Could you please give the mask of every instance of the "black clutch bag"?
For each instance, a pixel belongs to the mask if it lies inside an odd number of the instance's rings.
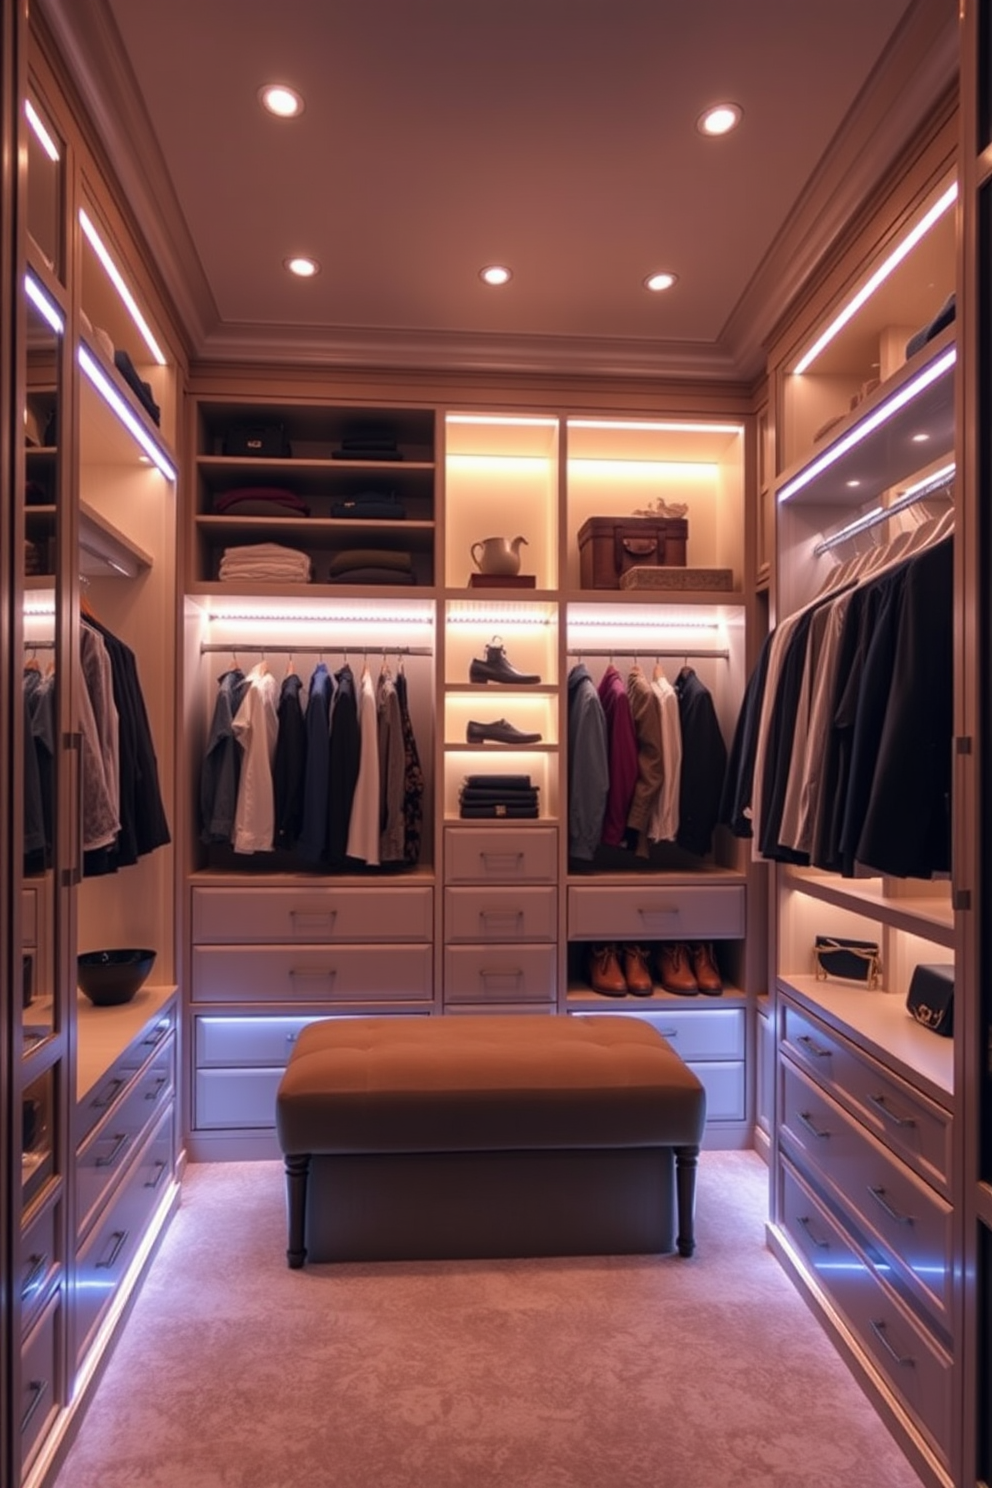
[[[874,942],[818,935],[815,940],[814,951],[815,970],[817,979],[824,979],[830,976],[861,983],[872,989],[876,986],[881,969],[879,945]]]
[[[933,1032],[949,1038],[953,1033],[954,968],[952,964],[934,964],[930,965],[917,965],[913,973],[907,997],[907,1009],[916,1021]]]
[[[291,456],[291,447],[283,423],[258,419],[246,419],[233,424],[226,432],[223,439],[223,454],[227,456],[267,458],[283,458]]]

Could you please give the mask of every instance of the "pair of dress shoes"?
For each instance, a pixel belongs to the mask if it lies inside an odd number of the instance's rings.
[[[647,948],[633,943],[606,943],[592,945],[589,950],[589,981],[594,991],[604,996],[622,997],[628,994],[646,997],[652,996],[653,985]]]
[[[503,718],[489,723],[469,721],[466,730],[466,740],[470,743],[494,742],[515,745],[526,745],[538,743],[542,737],[539,732],[525,732],[518,729]]]
[[[486,646],[484,659],[475,658],[470,663],[469,679],[472,684],[493,682],[508,685],[530,685],[539,684],[541,680],[539,675],[520,671],[512,665],[507,657],[505,649],[496,637],[494,643]]]
[[[659,946],[657,954],[657,968],[658,978],[663,988],[670,993],[684,996],[701,994],[715,996],[723,992],[722,979],[714,957],[712,945],[708,942],[665,942]]]

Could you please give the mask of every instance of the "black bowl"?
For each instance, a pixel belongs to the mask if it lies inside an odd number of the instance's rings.
[[[131,1000],[149,975],[155,960],[156,952],[145,949],[111,949],[82,953],[77,958],[77,982],[79,987],[95,1006],[113,1006],[125,1004]]]

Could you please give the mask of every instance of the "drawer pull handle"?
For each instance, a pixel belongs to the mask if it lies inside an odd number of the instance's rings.
[[[157,1100],[169,1083],[169,1075],[158,1076],[152,1089],[146,1092],[145,1099],[151,1101]]]
[[[167,1170],[168,1164],[162,1160],[158,1160],[154,1165],[156,1170],[154,1178],[146,1180],[144,1187],[153,1190],[158,1188]]]
[[[810,1132],[816,1139],[829,1139],[831,1134],[829,1130],[821,1129],[816,1126],[811,1117],[811,1113],[807,1112],[797,1112],[796,1117],[800,1124]]]
[[[901,1367],[915,1367],[915,1359],[908,1355],[900,1355],[887,1338],[885,1322],[881,1320],[869,1319],[871,1329],[893,1361]]]
[[[479,916],[486,930],[497,930],[504,929],[508,931],[514,930],[523,924],[524,918],[524,911],[518,908],[480,909]]]
[[[660,1035],[667,1040],[672,1040],[678,1038],[678,1029],[672,1028],[658,1029]]]
[[[114,1077],[108,1084],[100,1099],[94,1100],[91,1104],[91,1110],[104,1110],[111,1105],[121,1089],[127,1083],[124,1077]]]
[[[808,1035],[799,1035],[796,1042],[803,1047],[805,1051],[817,1058],[829,1058],[833,1052],[828,1048],[825,1048],[817,1044],[815,1040]]]
[[[649,922],[654,919],[678,920],[680,913],[678,906],[638,906],[637,913],[641,918]]]
[[[486,872],[512,872],[524,863],[524,851],[509,852],[498,852],[479,850],[479,856]]]
[[[130,1134],[125,1132],[117,1134],[114,1139],[114,1145],[109,1154],[95,1159],[95,1166],[101,1168],[110,1167],[115,1164],[130,1140]]]
[[[289,972],[290,980],[327,980],[333,983],[337,975],[336,968],[298,967],[290,967]]]
[[[481,968],[479,972],[480,979],[485,983],[491,980],[513,980],[519,984],[525,975],[521,968]]]
[[[96,1262],[96,1269],[108,1269],[112,1268],[119,1256],[129,1234],[128,1230],[118,1230],[112,1236],[113,1244],[109,1254],[106,1258]]]
[[[868,1094],[868,1100],[888,1121],[897,1127],[904,1129],[916,1127],[915,1118],[899,1116],[888,1108],[884,1095],[874,1095]]]
[[[290,919],[295,932],[324,928],[328,931],[333,930],[337,915],[337,909],[332,909],[325,911],[306,911],[290,910]]]
[[[818,1239],[814,1233],[810,1217],[799,1215],[798,1222],[804,1229],[815,1248],[822,1250],[830,1250],[830,1245],[829,1241]]]
[[[886,1190],[882,1187],[868,1185],[868,1191],[885,1213],[897,1224],[905,1226],[913,1226],[914,1220],[912,1216],[899,1212],[886,1199]]]
[[[21,1300],[26,1300],[37,1290],[48,1268],[48,1257],[46,1253],[32,1255],[29,1259],[30,1268],[22,1284],[21,1291]]]
[[[145,1047],[155,1047],[166,1037],[170,1030],[170,1024],[167,1020],[157,1025],[157,1026],[143,1042]]]
[[[26,1432],[30,1423],[48,1388],[48,1380],[31,1380],[27,1386],[33,1397],[22,1417],[20,1428],[22,1435]]]

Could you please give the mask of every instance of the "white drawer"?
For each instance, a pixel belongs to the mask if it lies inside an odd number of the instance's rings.
[[[745,1010],[741,1007],[728,1008],[712,1007],[635,1010],[618,1006],[592,1012],[581,1012],[577,1016],[599,1016],[620,1013],[625,1016],[635,1016],[651,1024],[672,1046],[683,1059],[743,1061],[745,1057]]]
[[[557,994],[557,954],[554,945],[515,945],[503,948],[467,946],[448,947],[445,952],[445,1003],[495,1003],[536,1002],[554,1004]]]
[[[483,882],[504,883],[527,882],[554,882],[557,875],[557,833],[554,827],[539,826],[526,829],[459,828],[450,827],[445,830],[445,877],[447,882]]]
[[[433,989],[433,954],[431,945],[420,943],[411,945],[332,945],[325,947],[256,946],[250,949],[221,946],[195,946],[192,955],[192,999],[199,1002],[337,1002],[353,1000],[404,1001],[430,999]]]
[[[745,1067],[743,1063],[713,1063],[686,1061],[689,1067],[701,1082],[706,1092],[706,1119],[708,1123],[716,1121],[743,1121],[745,1117]]]
[[[291,942],[317,944],[344,941],[405,942],[430,941],[432,935],[433,889],[426,885],[404,887],[378,884],[365,888],[276,888],[194,888],[192,895],[192,937],[194,944],[269,944]]]
[[[314,1017],[220,1017],[199,1017],[195,1019],[195,1059],[198,1067],[251,1066],[284,1067],[301,1031]]]
[[[21,944],[26,947],[37,946],[38,923],[37,892],[32,888],[23,888],[21,895]]]
[[[783,1000],[783,1047],[799,1065],[921,1176],[947,1196],[950,1190],[952,1115],[810,1015]]]
[[[62,1293],[60,1288],[49,1303],[44,1312],[23,1342],[21,1351],[20,1394],[15,1406],[14,1420],[19,1422],[22,1477],[65,1400],[59,1383],[63,1375],[59,1352],[64,1324]]]
[[[825,1291],[846,1318],[872,1360],[922,1426],[945,1465],[948,1461],[952,1421],[952,1360],[882,1280],[791,1165],[784,1157],[780,1166],[783,1225]]]
[[[198,1070],[195,1080],[194,1126],[198,1129],[223,1129],[227,1128],[260,1129],[274,1128],[276,1096],[284,1068],[275,1068]]]
[[[557,890],[552,887],[487,887],[445,889],[445,940],[476,943],[555,941],[557,932]]]
[[[877,1251],[885,1252],[919,1301],[950,1331],[952,1295],[952,1206],[858,1125],[857,1121],[800,1071],[784,1059],[781,1063],[781,1139],[790,1156],[802,1163],[816,1182],[851,1219],[855,1227]]]
[[[745,893],[743,885],[663,885],[634,880],[628,885],[571,885],[568,891],[568,939],[573,940],[622,939],[639,941],[732,938],[742,938],[745,932]]]

